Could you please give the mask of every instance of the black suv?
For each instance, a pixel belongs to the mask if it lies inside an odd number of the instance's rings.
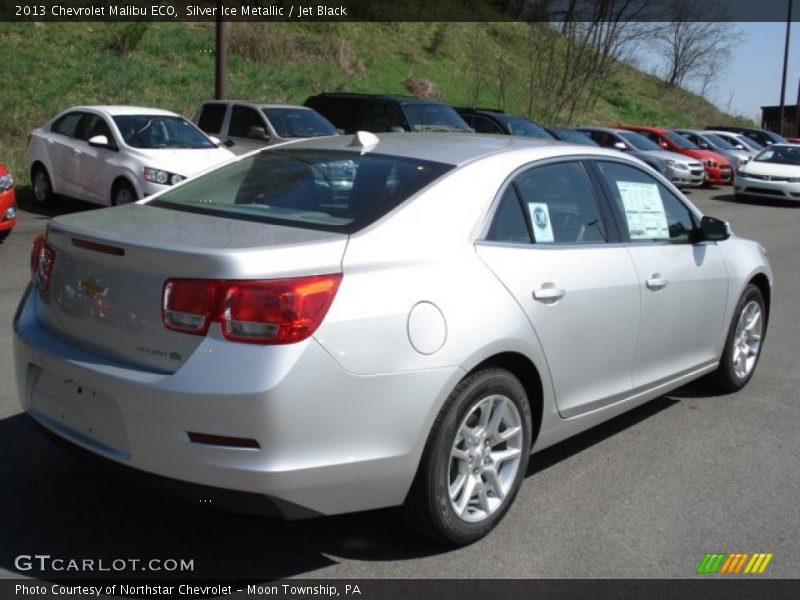
[[[787,140],[778,134],[767,130],[754,128],[749,128],[734,126],[706,126],[706,130],[728,131],[741,134],[755,141],[765,147],[775,143],[788,143]]]
[[[539,125],[520,116],[508,114],[499,109],[455,107],[456,112],[478,133],[484,133],[523,136],[547,139],[556,139]]]
[[[324,93],[307,98],[304,105],[317,111],[346,133],[361,131],[379,132],[404,131],[423,132],[427,131],[472,132],[470,128],[449,105],[432,100],[421,99],[411,96],[347,93]]]

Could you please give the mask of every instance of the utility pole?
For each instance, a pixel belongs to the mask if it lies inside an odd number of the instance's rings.
[[[215,72],[215,99],[222,100],[226,98],[227,94],[227,87],[226,82],[227,78],[226,69],[227,48],[226,25],[222,16],[222,10],[223,0],[217,0],[216,33]]]
[[[786,25],[785,46],[782,79],[780,101],[779,127],[778,134],[783,135],[785,99],[785,94],[788,60],[788,55],[790,43],[790,33],[792,18],[792,8],[793,0],[788,0],[788,9]]]
[[[799,76],[798,81],[797,103],[796,106],[795,119],[796,131],[795,133],[796,137],[800,137],[800,78]]]

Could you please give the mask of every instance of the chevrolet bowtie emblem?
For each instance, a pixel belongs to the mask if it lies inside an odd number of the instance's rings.
[[[108,286],[102,285],[97,279],[84,279],[79,282],[78,287],[90,296],[94,297],[96,296],[105,297],[109,290]]]

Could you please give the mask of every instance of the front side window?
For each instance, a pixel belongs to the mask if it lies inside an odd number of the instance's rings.
[[[577,162],[567,162],[533,167],[514,178],[506,190],[499,206],[489,234],[489,240],[521,242],[529,240],[538,245],[604,243],[607,237],[592,188],[581,164]]]
[[[644,151],[661,150],[661,147],[656,142],[658,141],[657,137],[655,142],[648,138],[636,132],[625,131],[617,133],[622,139],[626,143],[631,147],[637,150]]]
[[[404,129],[402,116],[398,108],[387,103],[380,102],[372,104],[368,107],[365,123],[365,128],[369,131],[378,133],[383,132],[389,132],[396,128]]]
[[[475,129],[476,133],[493,134],[502,134],[504,133],[502,129],[488,118],[479,116],[472,116],[468,118],[469,124]]]
[[[598,161],[596,164],[607,183],[617,208],[621,214],[631,242],[651,242],[658,241],[680,243],[690,242],[691,234],[697,227],[696,219],[688,207],[665,186],[647,173],[635,167],[614,162]]]
[[[408,158],[369,153],[286,148],[273,151],[264,151],[223,166],[164,193],[152,202],[153,206],[297,227],[352,233],[366,227],[454,167],[450,165]]]
[[[92,114],[87,114],[81,122],[76,134],[76,138],[87,141],[96,136],[101,135],[106,136],[109,142],[113,142],[113,137],[110,129],[105,120],[98,115]]]
[[[223,123],[227,109],[227,105],[223,104],[206,104],[201,108],[201,112],[198,121],[198,127],[203,131],[210,134],[217,134],[221,132]]]
[[[264,127],[264,122],[257,111],[251,108],[242,106],[234,106],[232,110],[228,133],[229,136],[234,137],[259,139],[259,137],[263,138],[263,133],[267,133]],[[260,136],[256,134],[255,128],[259,128],[263,131],[259,131]]]
[[[200,149],[208,149],[216,147],[210,139],[185,119],[177,116],[147,115],[120,115],[112,117],[126,144],[134,148],[149,149],[181,148]]]
[[[548,133],[545,129],[525,119],[511,116],[503,119],[511,135],[530,137],[545,139],[553,139],[553,136]]]

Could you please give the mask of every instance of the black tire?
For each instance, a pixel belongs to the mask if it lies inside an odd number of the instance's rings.
[[[741,390],[751,379],[761,355],[767,326],[767,314],[763,296],[759,288],[753,284],[748,284],[744,290],[734,311],[719,366],[710,376],[710,380],[716,390],[722,393],[731,393]],[[761,327],[759,343],[752,365],[744,375],[738,373],[735,364],[737,345],[737,328],[745,310],[754,301],[760,312]]]
[[[41,206],[46,206],[52,203],[55,198],[52,188],[51,180],[45,167],[38,163],[31,171],[31,180],[33,191],[33,197],[35,202]]]
[[[135,202],[138,198],[132,185],[125,181],[118,181],[113,187],[111,198],[111,206],[119,206]]]
[[[4,231],[0,231],[0,242],[2,242],[6,240],[10,234],[12,230],[2,230]]]
[[[517,378],[505,369],[487,368],[466,377],[452,392],[436,419],[428,438],[419,467],[410,491],[401,510],[401,515],[408,526],[419,534],[444,545],[455,546],[470,544],[487,535],[503,517],[513,502],[521,486],[527,467],[531,443],[531,411],[525,390]],[[487,397],[503,397],[511,402],[516,409],[516,414],[512,418],[520,417],[521,439],[516,437],[514,443],[520,446],[519,460],[516,472],[503,498],[499,498],[490,487],[485,488],[484,498],[493,493],[492,500],[500,503],[477,522],[469,522],[458,515],[452,505],[449,490],[451,483],[451,465],[455,464],[451,456],[459,429]],[[501,451],[510,448],[509,444],[502,442],[495,445]],[[483,449],[482,442],[478,442],[478,448]]]

